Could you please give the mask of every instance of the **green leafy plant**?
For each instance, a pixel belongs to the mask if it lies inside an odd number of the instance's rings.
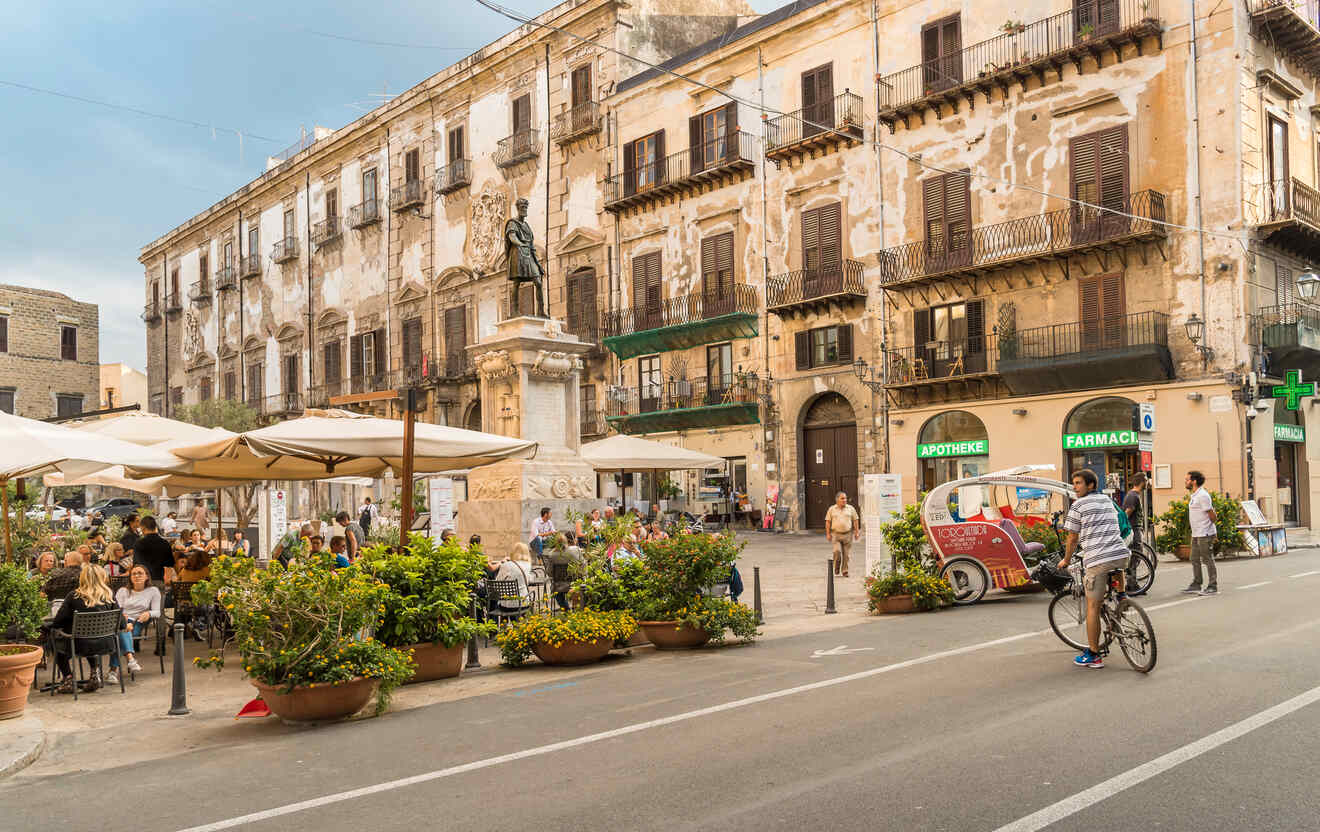
[[[378,522],[374,522],[367,533],[368,543],[397,548],[400,544],[400,532],[397,523],[391,523],[382,519]]]
[[[921,521],[921,508],[919,503],[905,505],[902,513],[896,520],[880,525],[881,534],[891,554],[891,568],[896,568],[898,564],[908,561],[932,561],[932,556]]]
[[[412,533],[405,553],[400,554],[382,545],[375,545],[365,549],[359,561],[362,568],[386,586],[382,610],[375,628],[375,636],[388,647],[401,647],[424,642],[452,647],[465,643],[475,635],[492,636],[495,625],[477,621],[469,615],[471,594],[482,573],[483,558],[479,552],[462,546],[454,538],[444,545],[420,533]]]
[[[1215,552],[1239,551],[1247,547],[1242,531],[1236,528],[1242,513],[1241,503],[1227,494],[1212,492],[1211,495],[1213,508],[1216,514],[1216,539]]]
[[[1167,510],[1155,518],[1159,529],[1155,541],[1155,547],[1159,552],[1172,553],[1177,546],[1190,544],[1190,526],[1187,499],[1172,500]]]
[[[1024,523],[1018,523],[1019,532],[1024,541],[1028,543],[1035,542],[1042,543],[1045,547],[1045,552],[1056,552],[1062,549],[1060,541],[1051,525],[1047,523],[1038,523],[1030,526]]]
[[[298,686],[332,685],[360,677],[378,679],[377,713],[383,712],[394,689],[411,675],[413,668],[409,655],[366,636],[384,610],[388,588],[358,565],[336,570],[329,554],[303,556],[287,570],[274,561],[261,570],[251,558],[219,557],[212,564],[211,578],[193,587],[193,601],[199,605],[220,604],[230,616],[234,634],[232,640],[248,676],[287,692]],[[193,660],[200,667],[224,667],[223,648]]]
[[[667,475],[659,477],[656,487],[658,498],[664,500],[674,499],[678,497],[680,493],[679,485]]]
[[[759,634],[754,611],[745,605],[726,598],[700,595],[692,598],[686,605],[658,620],[673,620],[678,630],[685,625],[705,631],[710,637],[712,643],[721,644],[725,642],[728,632],[746,641],[751,641]]]
[[[0,564],[0,633],[8,641],[31,642],[38,638],[43,618],[49,614],[50,606],[40,591],[41,579],[28,577],[26,569],[17,564]]]
[[[941,605],[953,603],[953,591],[947,580],[930,572],[917,561],[909,560],[902,563],[899,568],[888,572],[882,572],[878,569],[871,575],[867,576],[864,583],[868,596],[868,606],[871,611],[878,611],[881,599],[899,595],[911,595],[916,608],[922,610],[934,609]]]
[[[555,615],[541,614],[521,618],[509,623],[497,636],[503,663],[514,667],[521,666],[533,652],[533,646],[539,642],[559,647],[566,643],[584,643],[604,639],[612,643],[630,638],[637,629],[637,622],[629,612],[621,610],[606,611],[585,609]]]
[[[630,610],[636,607],[645,582],[646,568],[640,560],[620,560],[612,569],[605,562],[595,562],[587,564],[584,574],[573,585],[573,593],[583,607],[605,611]]]
[[[643,556],[638,589],[630,595],[633,612],[644,621],[675,621],[680,626],[685,623],[705,630],[717,644],[724,641],[726,629],[745,640],[752,640],[757,634],[754,612],[744,605],[704,594],[710,587],[728,581],[734,562],[744,546],[731,534],[716,535],[681,533],[662,541],[648,541],[642,545]]]
[[[1086,23],[1079,28],[1077,32],[1078,37],[1084,40],[1090,37],[1095,32],[1094,25],[1090,23]]]

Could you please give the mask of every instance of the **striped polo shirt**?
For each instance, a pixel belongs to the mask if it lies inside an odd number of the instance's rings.
[[[1117,508],[1111,499],[1097,490],[1077,500],[1072,505],[1062,525],[1064,531],[1078,533],[1084,566],[1088,569],[1110,562],[1125,562],[1130,554],[1123,541],[1117,518]]]

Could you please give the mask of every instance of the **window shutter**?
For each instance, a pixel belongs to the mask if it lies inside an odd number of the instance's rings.
[[[943,177],[945,193],[944,200],[946,215],[945,219],[946,225],[945,233],[950,254],[969,255],[971,219],[970,214],[970,175],[947,174]]]
[[[732,300],[734,295],[734,232],[728,232],[717,237],[716,244],[716,265],[718,277],[719,292],[722,297]]]
[[[797,370],[805,370],[810,369],[811,365],[810,330],[804,330],[795,333],[795,357]]]
[[[937,65],[941,55],[940,44],[940,30],[938,24],[926,24],[922,30],[922,61],[929,69],[927,73],[927,80],[931,80],[935,73],[934,69]]]
[[[350,337],[350,373],[352,378],[357,379],[362,377],[364,370],[362,339],[362,335],[355,335]]]
[[[1090,276],[1079,279],[1078,285],[1079,293],[1079,316],[1082,346],[1082,350],[1092,350],[1098,347],[1101,310],[1101,304],[1099,276]]]
[[[375,332],[374,344],[375,370],[376,375],[382,375],[387,372],[386,353],[386,347],[387,343],[386,332],[384,328],[378,328]]]
[[[846,364],[851,363],[853,359],[852,328],[851,324],[838,325],[837,338],[837,355],[838,361],[842,364]]]
[[[633,258],[633,274],[632,299],[634,307],[640,310],[646,307],[646,280],[648,255],[641,255]]]
[[[930,340],[931,325],[930,327],[931,309],[913,309],[913,342],[917,358],[924,357],[925,344]]]
[[[659,315],[661,306],[661,277],[660,273],[661,257],[661,252],[652,252],[648,257],[646,276],[646,298],[648,310],[653,310],[654,314]]]
[[[630,195],[636,192],[636,181],[637,177],[636,170],[635,145],[631,142],[625,144],[623,148],[624,188],[624,195]]]
[[[444,313],[444,325],[445,351],[447,363],[452,365],[456,361],[461,362],[466,344],[466,306],[461,305],[447,308]]]
[[[946,252],[946,243],[944,235],[946,213],[943,175],[937,175],[923,181],[923,210],[926,241],[926,252],[928,256],[939,257]]]
[[[340,341],[333,341],[323,345],[323,375],[325,384],[335,384],[341,380],[341,366]]]
[[[589,63],[573,70],[571,78],[571,107],[576,108],[591,101],[591,67]]]
[[[406,368],[418,368],[421,364],[422,321],[419,317],[403,321],[402,330],[402,345],[403,363]]]
[[[8,316],[0,316],[0,352],[8,352]]]
[[[1097,140],[1100,203],[1103,207],[1116,211],[1127,212],[1129,191],[1128,136],[1127,124],[1099,132]],[[1126,218],[1112,214],[1106,214],[1104,219],[1107,224],[1113,221],[1123,222]]]
[[[706,237],[701,240],[701,246],[700,250],[702,286],[703,295],[710,297],[716,293],[718,280],[716,261],[716,243],[719,237]]]
[[[704,150],[702,126],[702,116],[698,115],[689,118],[689,141],[690,173],[700,172],[704,166]]]
[[[811,274],[819,273],[821,262],[821,254],[820,221],[819,209],[802,212],[802,221],[803,270]]]
[[[965,308],[965,315],[967,335],[967,355],[978,354],[985,352],[985,326],[984,301],[980,300],[966,301]]]
[[[407,152],[405,156],[405,182],[415,182],[420,180],[420,152],[417,148]],[[286,228],[286,236],[289,232]]]
[[[841,204],[837,202],[817,209],[819,217],[820,272],[828,275],[841,271],[842,251],[841,220]]]
[[[833,109],[833,98],[832,65],[825,65],[816,70],[815,74],[816,88],[816,104],[814,116],[814,121],[826,127],[833,127],[835,123]]]
[[[523,95],[513,101],[513,133],[518,134],[523,133],[529,130],[531,124],[530,95]]]
[[[737,102],[730,102],[724,106],[725,112],[726,154],[725,160],[739,158],[739,149],[737,143],[738,123]]]
[[[667,166],[666,162],[665,131],[660,129],[655,135],[655,154],[654,175],[653,179],[656,184],[666,181]]]
[[[581,325],[594,328],[593,324],[598,320],[596,305],[597,290],[596,275],[594,270],[585,270],[578,275],[579,310],[579,321]]]
[[[1099,276],[1099,295],[1101,311],[1101,332],[1104,344],[1108,347],[1120,346],[1123,342],[1124,330],[1125,303],[1123,277],[1122,273]]]
[[[1276,264],[1276,304],[1281,307],[1295,303],[1295,287],[1292,269]]]
[[[961,54],[960,29],[960,17],[956,15],[944,22],[941,28],[941,45],[944,58],[942,62],[942,73],[946,86],[952,86],[963,81]]]
[[[1094,133],[1071,138],[1069,147],[1071,191],[1072,198],[1093,204],[1098,204],[1098,181],[1099,177],[1098,152],[1098,134]],[[1092,210],[1078,206],[1077,210],[1090,214]]]

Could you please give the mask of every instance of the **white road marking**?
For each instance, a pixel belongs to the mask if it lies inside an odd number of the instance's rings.
[[[1242,586],[1238,589],[1250,589],[1270,584],[1274,581],[1267,581],[1269,580],[1260,582]]]
[[[1190,743],[1000,828],[995,832],[1035,832],[1208,752],[1297,711],[1320,700],[1320,687],[1315,687],[1301,694],[1200,739]]]
[[[849,648],[845,645],[840,645],[827,650],[815,650],[812,655],[813,658],[817,658],[831,656],[840,656],[858,652],[874,650],[874,647],[853,648]]]
[[[1290,578],[1297,578],[1311,576],[1320,574],[1320,570],[1314,570],[1287,576]]]

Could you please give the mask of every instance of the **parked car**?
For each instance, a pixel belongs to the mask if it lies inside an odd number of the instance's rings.
[[[88,508],[86,513],[90,515],[99,514],[104,518],[116,516],[125,516],[134,514],[143,507],[135,500],[131,498],[114,498],[99,501]]]
[[[57,505],[72,511],[80,511],[84,509],[85,503],[85,498],[81,494],[58,501]]]

